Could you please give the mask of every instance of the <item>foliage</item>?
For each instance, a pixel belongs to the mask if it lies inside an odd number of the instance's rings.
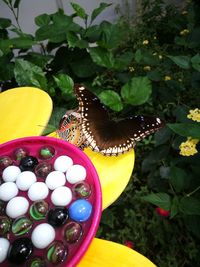
[[[23,32],[18,22],[20,1],[3,0],[13,12],[17,27],[10,19],[0,18],[0,77],[2,90],[16,86],[30,85],[40,87],[49,93],[54,101],[56,113],[52,114],[54,118],[64,109],[71,109],[77,104],[72,91],[74,83],[83,83],[99,96],[102,102],[110,108],[115,117],[124,117],[130,114],[153,114],[166,120],[166,127],[152,136],[139,143],[136,148],[136,165],[134,171],[134,176],[121,198],[103,213],[99,234],[102,237],[123,243],[129,238],[133,241],[135,249],[152,259],[159,266],[199,266],[198,252],[199,248],[200,230],[198,226],[200,221],[200,185],[199,178],[200,168],[199,161],[200,157],[199,150],[200,128],[199,112],[200,86],[200,9],[197,1],[189,1],[180,8],[164,4],[162,0],[147,0],[137,1],[138,5],[137,16],[130,14],[122,15],[115,24],[104,20],[98,25],[94,24],[96,17],[107,8],[111,8],[109,3],[101,3],[89,16],[82,6],[72,2],[73,14],[69,15],[60,10],[53,14],[40,14],[35,19],[37,29],[34,36]],[[157,206],[169,212],[169,217],[162,217],[155,212]],[[76,21],[77,17],[81,22],[80,26]],[[10,37],[11,32],[15,33],[15,37]]]

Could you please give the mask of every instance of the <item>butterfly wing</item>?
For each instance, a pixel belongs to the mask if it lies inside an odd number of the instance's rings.
[[[100,101],[93,93],[89,91],[83,86],[76,86],[75,91],[77,98],[79,102],[79,107],[81,115],[82,121],[82,130],[86,138],[89,147],[94,150],[102,153],[106,155],[117,155],[125,152],[129,150],[134,147],[136,141],[140,140],[161,128],[164,124],[160,119],[148,116],[136,116],[130,117],[124,120],[118,121],[111,120],[105,107]]]

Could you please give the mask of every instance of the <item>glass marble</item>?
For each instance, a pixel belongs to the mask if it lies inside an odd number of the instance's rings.
[[[54,241],[50,246],[48,249],[47,253],[47,257],[48,261],[55,265],[56,265],[62,262],[66,259],[67,253],[67,249],[63,242],[59,241]]]
[[[78,241],[81,237],[83,233],[82,227],[79,223],[71,221],[72,222],[68,222],[64,228],[64,237],[67,242],[71,244],[72,243],[74,243]]]
[[[45,261],[38,257],[36,257],[34,258],[29,261],[28,262],[26,266],[29,267],[47,267],[47,265]]]
[[[48,223],[55,227],[59,227],[65,224],[68,219],[69,215],[68,217],[68,210],[67,208],[57,207],[53,209],[51,209],[48,213]]]
[[[12,243],[8,253],[8,259],[11,263],[15,264],[14,267],[17,264],[21,264],[25,262],[31,255],[33,251],[33,245],[31,241],[28,237],[23,237],[17,239]]]
[[[4,170],[5,168],[11,165],[12,165],[13,161],[10,157],[6,156],[1,156],[0,159],[0,171]]]
[[[20,147],[22,148],[16,148],[13,153],[14,159],[18,161],[19,161],[23,158],[27,156],[28,156],[29,152],[26,148]]]
[[[9,217],[5,216],[0,216],[0,236],[4,236],[5,235],[9,232],[11,225],[11,221]]]
[[[31,220],[25,216],[21,216],[23,217],[20,217],[14,220],[14,221],[12,225],[12,233],[17,236],[23,235],[23,234],[27,233],[31,229],[33,224]]]
[[[42,162],[38,164],[35,168],[35,173],[38,177],[45,178],[46,178],[46,177],[53,169],[52,165],[50,163],[46,162]]]
[[[45,146],[41,148],[39,152],[39,157],[42,159],[48,159],[52,158],[55,154],[55,149],[53,147],[49,146]]]
[[[72,190],[75,196],[75,197],[80,198],[88,198],[91,194],[91,188],[89,184],[85,182],[80,182],[74,185]]]
[[[69,214],[71,219],[76,221],[78,222],[82,222],[87,221],[90,217],[92,213],[92,206],[90,202],[84,199],[78,199],[71,204],[69,208]]]
[[[31,217],[35,220],[40,220],[45,219],[45,218],[47,214],[49,209],[49,204],[45,201],[43,200],[39,200],[34,202],[33,203],[30,208],[30,213]]]
[[[27,156],[23,158],[20,161],[19,168],[20,166],[21,171],[33,171],[35,167],[38,163],[38,161],[36,157],[31,156]]]

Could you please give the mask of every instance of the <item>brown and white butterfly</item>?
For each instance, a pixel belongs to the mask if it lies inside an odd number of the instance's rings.
[[[79,146],[82,145],[89,146],[93,150],[109,156],[122,154],[130,150],[135,146],[136,142],[155,132],[164,126],[164,122],[160,118],[147,116],[132,116],[125,119],[117,121],[110,118],[107,110],[103,104],[100,101],[98,97],[81,85],[75,85],[75,92],[79,105],[79,110],[66,114],[61,122],[60,129],[57,131],[60,137],[65,139],[70,142],[67,133],[61,135],[62,130],[69,125],[69,116],[73,116],[77,122],[76,134],[79,138]]]

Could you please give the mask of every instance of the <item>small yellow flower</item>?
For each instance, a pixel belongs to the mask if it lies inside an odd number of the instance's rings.
[[[187,29],[183,29],[185,30],[180,31],[180,35],[184,36],[188,34],[189,32],[189,30]]]
[[[182,15],[187,15],[188,13],[185,9],[183,12],[182,10]]]
[[[154,52],[153,55],[156,56],[157,54],[157,52]]]
[[[157,40],[157,37],[155,36],[152,38],[155,40]]]
[[[186,142],[182,142],[180,146],[179,147],[180,151],[180,155],[185,156],[191,156],[197,153],[198,152],[196,148],[196,144],[200,141],[197,139],[193,139],[190,137],[189,136]]]
[[[150,71],[151,69],[151,67],[149,66],[144,66],[143,69],[145,71]]]
[[[187,116],[187,118],[192,119],[194,121],[200,122],[200,109],[197,108],[193,110],[188,111],[190,112]]]
[[[136,71],[135,70],[135,68],[133,67],[129,67],[129,71],[132,72]]]
[[[160,60],[161,59],[164,57],[161,55],[158,56]]]
[[[182,79],[180,78],[177,80],[180,82],[182,82]]]
[[[144,40],[143,43],[143,45],[148,45],[149,43],[149,41],[148,40]]]
[[[165,81],[168,81],[172,79],[171,77],[166,75],[164,78]]]

